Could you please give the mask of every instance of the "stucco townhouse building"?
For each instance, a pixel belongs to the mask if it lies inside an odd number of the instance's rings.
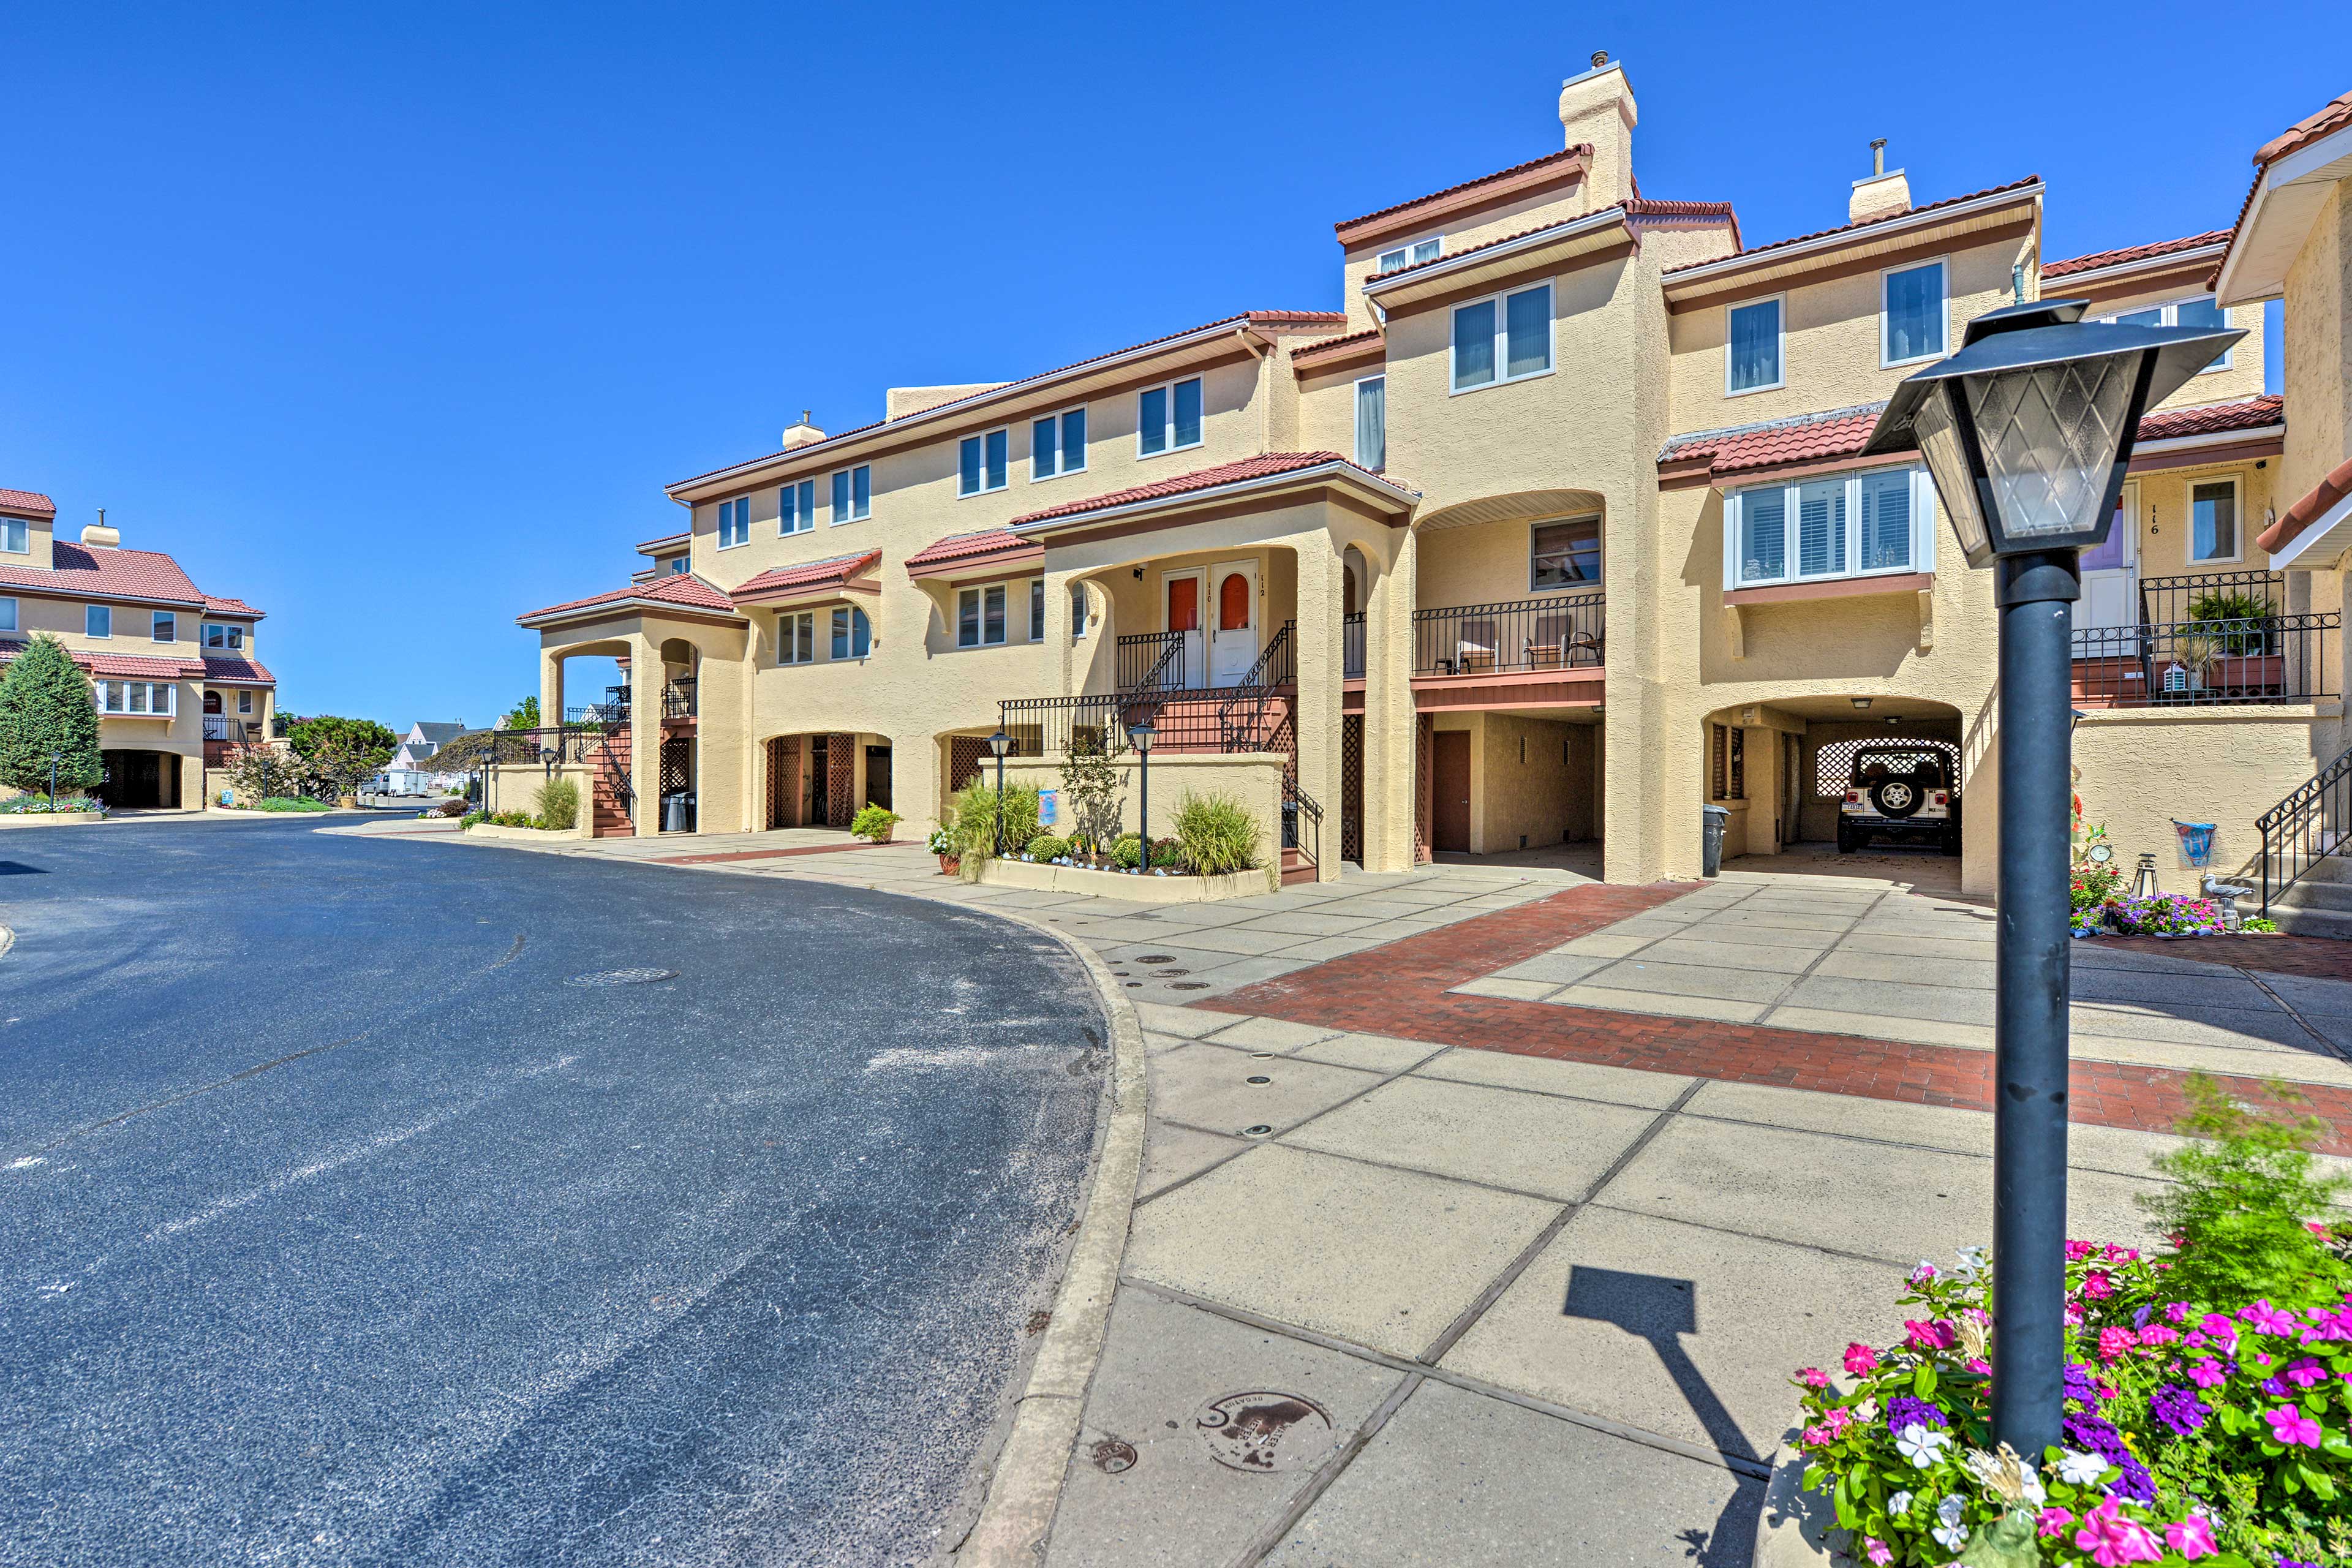
[[[199,808],[206,799],[205,768],[236,744],[264,740],[273,732],[275,679],[258,657],[255,635],[263,612],[239,599],[204,594],[169,553],[122,547],[119,531],[101,521],[80,529],[78,543],[58,536],[55,503],[39,492],[0,489],[0,664],[16,656],[37,633],[56,637],[91,682],[106,779],[96,792],[112,806]]]
[[[1858,455],[1879,407],[1900,379],[1954,349],[1969,319],[2021,296],[2084,298],[2098,317],[2236,324],[2251,335],[2145,420],[2113,543],[2089,563],[2076,631],[2077,751],[2085,807],[2125,849],[2158,849],[2168,886],[2192,884],[2172,823],[2215,822],[2217,867],[2259,858],[2255,820],[2336,754],[2344,676],[2340,592],[2274,569],[2265,532],[2317,458],[2294,458],[2304,389],[2266,396],[2259,286],[2215,296],[2213,269],[2247,243],[2247,225],[2185,237],[2124,236],[2098,255],[2044,259],[2042,182],[2021,171],[1966,195],[1914,193],[1902,169],[1822,174],[1833,226],[1790,238],[1749,237],[1723,192],[1644,193],[1635,176],[1636,99],[1623,67],[1599,58],[1559,92],[1560,145],[1522,163],[1338,223],[1339,310],[1253,310],[1003,384],[889,389],[878,422],[829,434],[803,415],[775,449],[667,487],[688,525],[644,544],[627,584],[519,617],[541,638],[541,712],[564,713],[567,659],[620,658],[625,688],[572,696],[572,716],[606,726],[594,760],[601,832],[834,826],[871,799],[927,827],[1002,728],[1032,758],[1150,719],[1163,759],[1193,759],[1190,782],[1274,773],[1300,875],[1591,840],[1612,881],[1696,874],[1703,804],[1727,807],[1730,855],[1832,838],[1854,747],[1891,738],[1940,752],[1958,788],[1964,885],[1992,885],[1998,738],[1991,581],[1959,561],[1923,468]]]

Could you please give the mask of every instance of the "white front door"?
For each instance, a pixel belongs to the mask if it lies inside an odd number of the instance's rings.
[[[2074,605],[2073,625],[2076,631],[2109,630],[2109,636],[2078,639],[2078,657],[2137,656],[2137,638],[2114,635],[2111,628],[2136,627],[2139,620],[2137,568],[2137,486],[2127,484],[2123,490],[2107,542],[2081,556],[2081,596]]]
[[[1217,564],[1211,571],[1211,684],[1223,687],[1237,684],[1256,662],[1260,648],[1256,562],[1242,561]]]
[[[1163,578],[1164,611],[1163,630],[1183,634],[1184,647],[1181,672],[1171,670],[1163,677],[1162,686],[1198,686],[1206,684],[1207,665],[1204,635],[1204,602],[1206,598],[1206,574],[1199,568],[1165,574]]]

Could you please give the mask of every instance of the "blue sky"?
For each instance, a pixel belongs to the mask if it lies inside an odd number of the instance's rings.
[[[1642,112],[1635,163],[1648,195],[1735,200],[1749,244],[1835,224],[1879,134],[1923,201],[2039,173],[2051,184],[2045,253],[2053,258],[2228,225],[2244,195],[2253,147],[2348,86],[2352,12],[2334,5],[2074,5],[2063,14],[1918,6],[1394,5],[651,7],[10,5],[0,10],[8,88],[0,169],[10,216],[0,255],[0,485],[51,493],[69,531],[104,506],[130,545],[172,551],[207,591],[242,595],[271,612],[260,642],[291,710],[486,722],[536,684],[534,645],[515,613],[625,582],[632,542],[680,526],[662,484],[769,449],[802,406],[835,430],[878,416],[886,385],[1007,379],[1250,307],[1336,308],[1335,221],[1556,149],[1558,84],[1601,47],[1625,62]]]

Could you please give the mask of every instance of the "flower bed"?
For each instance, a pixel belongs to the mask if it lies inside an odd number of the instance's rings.
[[[14,816],[52,816],[104,814],[107,808],[101,802],[91,798],[60,795],[53,803],[46,794],[35,795],[28,794],[15,796],[0,802],[0,814]]]
[[[2077,904],[2071,916],[2070,930],[2076,938],[2110,934],[2131,936],[2186,937],[2224,934],[2226,928],[2220,905],[2216,900],[2177,894],[2158,894],[2145,897],[2111,897],[2089,905]]]

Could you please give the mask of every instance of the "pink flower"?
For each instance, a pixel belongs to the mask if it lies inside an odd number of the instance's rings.
[[[1939,1272],[1932,1264],[1923,1259],[1914,1268],[1908,1278],[1913,1286],[1920,1286],[1932,1282],[1939,1277]]]
[[[2099,1355],[2103,1361],[2113,1362],[2119,1359],[2137,1343],[2133,1331],[2117,1327],[2110,1327],[2101,1331],[2099,1337]]]
[[[1823,1370],[1817,1368],[1805,1368],[1799,1371],[1798,1377],[1805,1386],[1816,1389],[1826,1388],[1829,1384],[1829,1376]]]
[[[2140,1256],[2138,1249],[2110,1243],[2104,1247],[2105,1259],[2111,1262],[2123,1261],[2137,1261]]]
[[[2104,1300],[2114,1294],[2110,1275],[2105,1270],[2093,1269],[2086,1274],[2083,1287],[2083,1293],[2093,1300]]]
[[[1957,1330],[1948,1321],[1940,1320],[1926,1322],[1906,1319],[1905,1326],[1908,1333],[1908,1342],[1913,1348],[1929,1350],[1952,1348],[1958,1342]]]
[[[1990,1363],[1983,1358],[1969,1358],[1965,1364],[1968,1371],[1981,1375],[1990,1375],[1992,1369]]]
[[[1849,1373],[1858,1377],[1865,1375],[1875,1369],[1879,1363],[1878,1354],[1872,1346],[1859,1342],[1851,1342],[1844,1352],[1843,1365]]]
[[[1834,1441],[1835,1434],[1826,1426],[1816,1425],[1803,1429],[1800,1436],[1801,1445],[1815,1447],[1824,1447]]]
[[[1853,1413],[1844,1407],[1831,1409],[1824,1416],[1823,1425],[1833,1437],[1842,1435],[1853,1422]]]
[[[2270,1423],[2276,1441],[2287,1446],[2301,1445],[2316,1449],[2322,1445],[2321,1426],[2293,1405],[2284,1405],[2264,1413],[2264,1419]]]
[[[2073,1523],[2075,1516],[2067,1509],[2054,1505],[2043,1509],[2038,1516],[2038,1532],[2044,1537],[2055,1537],[2061,1534],[2066,1526]]]
[[[2073,1543],[2103,1568],[2116,1568],[2134,1562],[2158,1562],[2164,1553],[2155,1536],[2146,1527],[2121,1516],[2112,1497],[2084,1516],[2081,1529],[2075,1533]]]
[[[2305,1222],[2307,1230],[2316,1237],[2326,1238],[2331,1236],[2331,1229],[2327,1225],[2318,1222]]]
[[[2065,1244],[2065,1257],[2070,1260],[2082,1260],[2091,1257],[2095,1249],[2095,1244],[2085,1241],[2070,1239]]]
[[[2194,1362],[2189,1365],[2187,1374],[2190,1381],[2201,1388],[2210,1389],[2219,1386],[2228,1380],[2228,1371],[2218,1363],[2207,1360]]]
[[[2200,1327],[2211,1341],[2227,1348],[2234,1347],[2238,1335],[2237,1330],[2228,1318],[2217,1312],[2208,1312],[2200,1319]]]
[[[2162,1324],[2151,1323],[2138,1330],[2137,1341],[2142,1346],[2150,1346],[2175,1342],[2180,1338],[2177,1331]]]
[[[2189,1311],[2189,1304],[2184,1301],[2176,1301],[2167,1304],[2163,1310],[2164,1314],[2168,1321],[2176,1325],[2185,1321]]]
[[[2316,1360],[2307,1357],[2296,1362],[2286,1369],[2284,1375],[2288,1381],[2303,1387],[2308,1387],[2324,1380],[2326,1375],[2326,1371]]]
[[[2265,1298],[2240,1310],[2239,1319],[2249,1323],[2258,1331],[2265,1333],[2284,1335],[2294,1333],[2297,1326],[2292,1314],[2273,1307]]]
[[[2064,1321],[2070,1326],[2080,1326],[2084,1320],[2084,1312],[2080,1303],[2070,1301],[2065,1304],[2063,1310]]]
[[[1892,1561],[1892,1552],[1887,1545],[1874,1538],[1865,1538],[1864,1553],[1871,1563],[1883,1568]]]
[[[2202,1517],[2194,1516],[2166,1527],[2165,1537],[2168,1545],[2187,1560],[2219,1554],[2219,1548],[2209,1522]]]

